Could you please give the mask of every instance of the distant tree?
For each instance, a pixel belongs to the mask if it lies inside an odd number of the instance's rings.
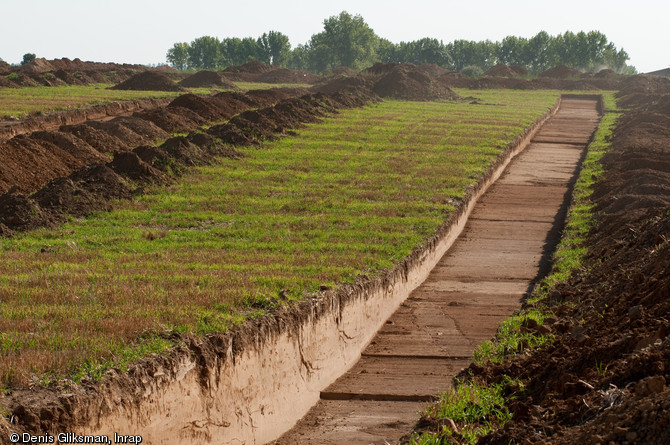
[[[376,51],[379,45],[379,38],[359,14],[354,16],[344,11],[337,16],[332,16],[324,21],[324,31],[312,36],[308,45],[310,66],[317,72],[324,72],[340,66],[344,66],[359,70],[371,65],[377,60]]]
[[[258,38],[257,44],[259,45],[263,54],[263,62],[269,65],[284,66],[288,64],[291,53],[291,47],[288,36],[276,31],[269,31]]]
[[[24,65],[33,61],[36,59],[36,55],[33,53],[27,53],[23,55],[23,59],[21,63],[21,65]]]
[[[288,60],[287,67],[298,70],[302,70],[304,71],[309,69],[308,60],[308,53],[309,49],[306,45],[298,44],[290,53]]]
[[[386,63],[399,61],[399,46],[384,38],[380,38],[378,42],[377,51],[377,57],[378,61]]]
[[[475,41],[457,40],[445,46],[451,58],[452,68],[459,71],[468,66],[477,66],[484,71],[493,65],[497,62],[498,44],[488,40],[479,42]]]
[[[544,31],[540,31],[537,35],[528,40],[527,44],[524,48],[525,52],[524,57],[526,61],[526,67],[533,73],[538,74],[555,65],[555,60],[550,51],[550,46],[551,38],[548,33]]]
[[[185,70],[188,66],[189,55],[189,51],[190,45],[184,41],[183,43],[175,43],[174,46],[167,51],[166,58],[169,64],[176,68],[180,70]]]
[[[188,65],[190,68],[203,69],[215,69],[221,65],[221,56],[220,47],[221,43],[218,38],[208,36],[205,36],[194,39],[187,49],[188,57]]]
[[[498,63],[501,63],[509,65],[518,65],[525,66],[527,63],[524,57],[526,52],[525,48],[528,43],[527,39],[514,36],[507,36],[499,44],[497,57]]]
[[[258,60],[262,62],[266,62],[264,52],[259,40],[251,37],[247,37],[243,38],[225,38],[221,43],[221,51],[223,63],[226,65],[240,65],[253,60]]]

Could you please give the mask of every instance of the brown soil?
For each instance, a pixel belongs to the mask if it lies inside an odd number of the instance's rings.
[[[185,87],[200,88],[198,87],[207,88],[237,89],[237,85],[222,77],[220,73],[212,71],[202,70],[186,78],[179,82],[179,85]]]
[[[482,74],[483,76],[494,77],[517,77],[518,73],[510,67],[504,64],[499,64],[492,67]]]
[[[84,62],[78,59],[70,60],[66,58],[50,60],[39,58],[34,61],[24,65],[15,66],[5,65],[0,66],[0,76],[6,76],[11,73],[16,73],[18,78],[13,81],[0,77],[0,87],[12,87],[10,88],[41,85],[51,86],[68,85],[87,85],[97,83],[118,83],[124,81],[137,72],[149,70],[160,72],[166,72],[165,67],[152,68],[150,69],[142,65],[120,64],[110,63]]]
[[[262,73],[257,77],[257,81],[267,83],[284,83],[307,84],[313,84],[321,80],[322,77],[320,76],[305,72],[291,69],[280,68],[263,73]]]
[[[670,173],[670,115],[663,105],[670,90],[665,83],[646,76],[637,76],[626,81],[627,85],[619,94],[620,98],[634,98],[634,107],[622,117],[612,137],[610,151],[601,159],[606,172],[595,186],[592,198],[596,205],[597,224],[588,235],[584,246],[588,248],[585,264],[575,276],[557,287],[543,303],[549,304],[555,316],[541,328],[556,335],[554,343],[538,351],[527,351],[502,364],[472,365],[460,376],[487,382],[498,382],[504,374],[523,380],[525,391],[509,388],[514,397],[509,403],[515,417],[506,426],[482,439],[479,443],[502,444],[512,443],[597,444],[667,444],[670,402],[670,324],[667,317],[670,306]]]
[[[566,79],[575,77],[579,77],[582,73],[575,69],[564,65],[561,65],[550,68],[540,74],[540,77],[546,77],[560,79]]]
[[[149,71],[145,71],[134,75],[122,82],[110,88],[116,90],[136,90],[159,91],[184,91],[184,89],[177,85],[168,77],[164,73]]]
[[[376,93],[381,97],[408,100],[415,100],[424,101],[444,99],[450,100],[454,100],[460,97],[448,87],[438,81],[428,74],[417,69],[413,66],[407,65],[402,65],[395,67],[376,82],[372,89]]]

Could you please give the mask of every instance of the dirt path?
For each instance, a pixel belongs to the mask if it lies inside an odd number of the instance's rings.
[[[321,393],[321,400],[294,428],[279,439],[275,444],[377,444],[392,443],[408,433],[418,418],[417,413],[440,391],[448,387],[453,377],[469,363],[474,347],[494,335],[498,324],[518,308],[522,298],[548,266],[547,260],[557,241],[569,200],[570,186],[575,177],[582,154],[599,120],[595,100],[564,99],[558,112],[537,134],[529,147],[513,161],[503,175],[478,202],[461,236],[443,257],[424,283],[412,293],[364,351],[359,362],[348,372]]]

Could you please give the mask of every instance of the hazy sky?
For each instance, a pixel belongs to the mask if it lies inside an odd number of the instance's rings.
[[[437,38],[447,43],[457,39],[497,41],[508,35],[530,37],[543,30],[553,35],[567,31],[602,31],[619,49],[624,48],[631,57],[629,63],[642,72],[670,67],[670,35],[668,28],[670,1],[666,0],[578,0],[562,0],[551,2],[520,0],[433,1],[415,0],[332,1],[326,2],[299,0],[214,1],[202,0],[125,0],[105,1],[83,0],[0,0],[2,4],[0,20],[0,57],[11,64],[20,62],[23,54],[30,52],[49,59],[65,57],[104,62],[153,64],[165,62],[165,52],[176,42],[189,42],[198,36],[209,35],[219,37],[256,37],[270,30],[276,30],[288,35],[293,46],[306,43],[312,35],[323,30],[323,20],[344,10],[352,14],[360,14],[378,35],[397,43],[427,37]]]

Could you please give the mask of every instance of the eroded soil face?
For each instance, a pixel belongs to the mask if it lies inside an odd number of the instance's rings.
[[[515,416],[506,427],[484,438],[480,443],[551,443],[564,444],[587,443],[668,443],[670,418],[670,276],[670,133],[670,80],[638,76],[628,80],[619,95],[621,104],[632,106],[620,120],[612,138],[612,147],[602,160],[606,172],[595,188],[593,199],[596,205],[597,224],[587,238],[588,254],[585,266],[578,274],[551,294],[549,302],[557,317],[549,327],[558,337],[554,344],[529,355],[521,355],[504,364],[472,365],[464,374],[488,382],[498,382],[504,374],[522,379],[526,385],[526,391],[515,394],[517,398],[510,404]]]

